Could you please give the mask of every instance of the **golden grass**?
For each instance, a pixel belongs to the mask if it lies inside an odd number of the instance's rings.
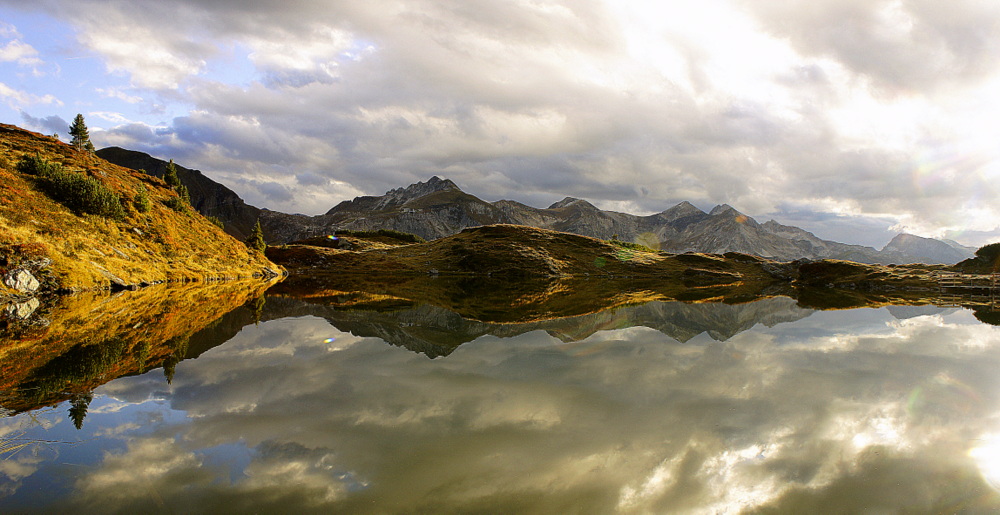
[[[86,152],[79,152],[58,140],[8,125],[0,124],[0,264],[17,258],[17,246],[36,245],[43,257],[50,258],[51,288],[81,290],[109,287],[115,280],[128,284],[248,277],[266,267],[277,268],[265,258],[234,239],[191,208],[179,213],[163,203],[177,195],[165,183],[154,177],[114,165]],[[33,177],[18,173],[14,167],[22,157],[35,155],[63,166],[67,170],[93,177],[118,194],[126,206],[127,219],[119,223],[97,215],[78,215],[38,190]],[[144,187],[153,205],[149,212],[141,213],[131,207],[131,201]],[[0,295],[13,293],[4,286]]]

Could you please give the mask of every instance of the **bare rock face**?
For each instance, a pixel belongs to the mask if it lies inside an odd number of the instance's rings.
[[[4,283],[9,287],[22,293],[33,293],[39,289],[40,285],[39,281],[27,270],[16,270],[8,272],[4,278]]]

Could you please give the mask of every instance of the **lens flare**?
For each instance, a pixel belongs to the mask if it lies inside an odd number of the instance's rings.
[[[980,445],[970,450],[969,455],[976,463],[983,478],[990,486],[996,490],[1000,490],[1000,435],[994,434],[990,435],[985,435],[980,440]]]

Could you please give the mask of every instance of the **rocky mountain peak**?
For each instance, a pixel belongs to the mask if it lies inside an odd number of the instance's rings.
[[[417,198],[436,192],[453,190],[460,191],[460,189],[455,183],[448,179],[442,179],[436,176],[432,176],[427,182],[419,182],[410,185],[404,188],[396,188],[387,192],[385,196],[390,196],[410,199]]]
[[[710,216],[714,216],[732,213],[733,214],[738,215],[742,214],[730,205],[726,204],[722,204],[714,207],[709,213]]]
[[[572,197],[565,197],[564,199],[551,205],[550,205],[548,209],[557,209],[565,207],[573,206],[590,208],[595,209],[597,208],[585,200]]]
[[[676,205],[660,213],[659,216],[668,220],[673,220],[696,215],[705,215],[706,213],[689,202],[687,201],[682,201]]]

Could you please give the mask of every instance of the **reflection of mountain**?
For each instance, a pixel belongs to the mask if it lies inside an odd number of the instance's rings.
[[[359,336],[380,338],[391,344],[434,357],[447,355],[460,345],[485,335],[507,338],[537,330],[543,330],[565,342],[582,340],[599,331],[642,326],[657,330],[683,343],[699,334],[706,333],[715,340],[723,341],[760,323],[768,326],[801,319],[810,315],[814,311],[798,307],[793,299],[785,297],[768,298],[744,304],[661,302],[657,301],[584,315],[523,323],[490,323],[464,319],[459,315],[446,309],[425,304],[386,311],[341,308],[333,304],[315,304],[287,297],[268,297],[262,320],[308,315],[324,318],[338,329]]]
[[[930,305],[916,306],[893,305],[887,307],[888,312],[896,319],[908,319],[922,316],[939,315],[946,315],[961,309],[956,307],[939,307]]]

